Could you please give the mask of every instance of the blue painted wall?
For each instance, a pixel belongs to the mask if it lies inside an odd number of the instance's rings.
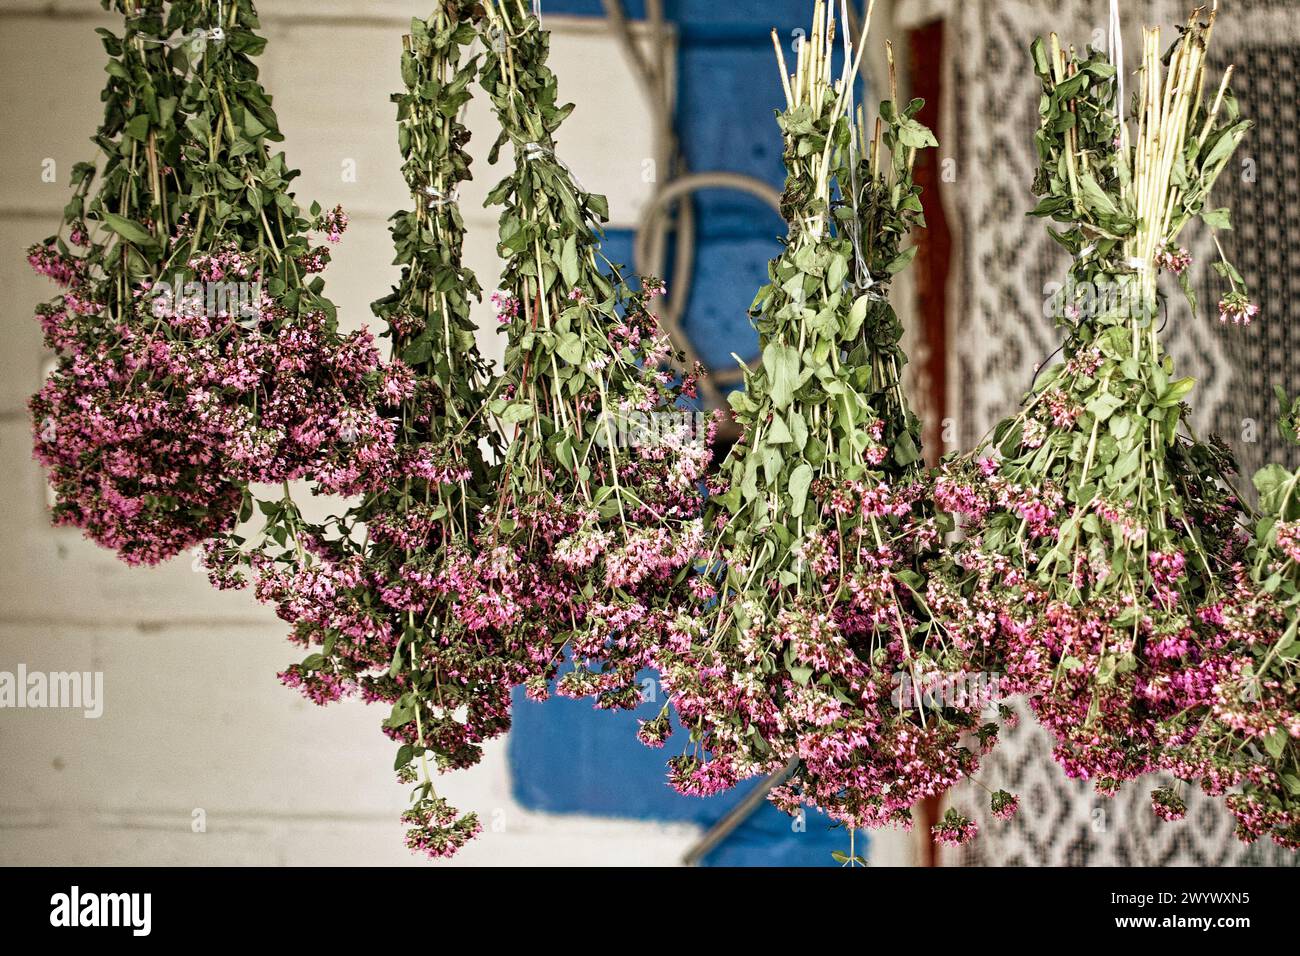
[[[787,41],[812,16],[810,0],[667,0],[664,9],[679,31],[677,126],[691,170],[730,170],[754,175],[780,187],[784,178],[780,136],[773,116],[783,98],[769,33],[774,26]],[[514,725],[509,744],[514,793],[522,806],[541,811],[710,824],[719,819],[752,785],[709,799],[681,797],[666,784],[664,760],[683,749],[680,733],[661,750],[647,749],[635,739],[636,719],[656,716],[663,702],[646,703],[636,714],[596,712],[589,703],[555,698],[541,706],[520,695],[516,695]],[[745,357],[757,352],[757,339],[745,311],[765,279],[768,260],[779,252],[784,227],[776,213],[755,198],[726,191],[706,191],[696,195],[698,234],[695,277],[684,325],[706,361],[714,367],[730,367],[732,351]],[[794,827],[790,818],[766,803],[705,860],[706,865],[832,865],[832,850],[847,850],[847,834],[820,815],[809,815],[802,830]],[[543,0],[543,12],[603,16],[601,0]],[[603,250],[612,262],[631,264],[632,235],[625,231],[610,231]],[[632,18],[644,16],[643,0],[624,0]]]

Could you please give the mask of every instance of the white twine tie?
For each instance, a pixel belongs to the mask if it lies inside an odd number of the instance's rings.
[[[522,148],[524,156],[530,158],[547,155],[566,171],[579,191],[585,194],[590,194],[571,167],[556,154],[554,150],[536,142],[524,143]]]
[[[216,25],[208,29],[196,28],[193,33],[165,40],[149,37],[137,37],[142,43],[151,43],[174,48],[187,44],[221,43],[225,40],[224,26],[225,19],[224,8],[224,0],[218,0],[217,6],[218,10]],[[148,18],[144,13],[126,17],[127,22],[139,21]]]
[[[458,202],[459,194],[459,188],[455,187],[446,194],[432,186],[428,186],[423,188],[423,193],[428,197],[427,205],[430,210],[441,206],[455,204]]]

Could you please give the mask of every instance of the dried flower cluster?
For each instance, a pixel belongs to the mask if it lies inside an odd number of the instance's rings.
[[[282,137],[251,57],[263,48],[250,2],[230,3],[222,42],[172,42],[211,25],[212,6],[194,0],[142,7],[126,2],[123,36],[100,31],[109,58],[105,121],[95,140],[106,160],[98,181],[92,163],[78,164],[61,234],[31,249],[28,261],[65,290],[37,314],[58,364],[32,402],[37,458],[50,470],[56,523],[74,525],[130,563],[152,564],[226,532],[251,509],[248,483],[313,478],[329,489],[349,493],[389,451],[392,437],[374,411],[373,393],[379,378],[379,356],[367,334],[342,335],[315,272],[329,254],[308,241],[312,229],[336,240],[347,222],[341,211],[305,219],[287,189],[295,174],[268,145]]]
[[[706,472],[713,425],[683,404],[694,392],[695,371],[681,381],[663,366],[677,358],[646,303],[663,288],[650,278],[635,293],[600,256],[598,225],[607,215],[606,200],[585,191],[556,154],[555,132],[572,107],[559,105],[555,76],[546,65],[550,36],[520,3],[485,2],[485,57],[480,82],[492,101],[501,130],[491,158],[508,145],[514,154],[514,170],[490,193],[489,203],[500,205],[499,250],[505,264],[497,307],[509,343],[496,395],[489,409],[505,429],[508,442],[493,500],[467,574],[477,582],[477,592],[466,596],[457,611],[469,628],[496,628],[527,661],[529,695],[543,699],[557,674],[559,692],[569,696],[595,696],[601,707],[633,707],[640,701],[636,675],[647,663],[669,582],[692,561],[700,547],[702,502],[697,487]]]
[[[788,175],[783,203],[790,234],[753,306],[763,362],[731,401],[744,435],[724,465],[706,515],[709,547],[655,662],[693,747],[672,761],[671,781],[682,793],[711,794],[753,775],[787,772],[770,797],[790,813],[812,805],[851,828],[910,823],[911,806],[973,773],[997,729],[980,719],[997,687],[967,686],[966,677],[985,670],[985,641],[958,639],[935,616],[961,597],[931,589],[924,573],[946,530],[934,514],[919,451],[919,426],[901,394],[902,329],[886,298],[889,281],[915,254],[902,244],[922,212],[911,170],[917,151],[936,142],[915,117],[923,103],[885,101],[873,136],[854,115],[851,96],[857,57],[846,43],[844,72],[832,82],[834,16],[819,3],[812,31],[786,84],[788,107],[780,117]]]
[[[1064,224],[1054,235],[1074,255],[1062,314],[1065,362],[1041,372],[1019,413],[996,427],[989,442],[946,462],[935,484],[936,503],[961,523],[966,539],[948,551],[948,572],[997,648],[1007,692],[1027,695],[1036,716],[1056,738],[1056,757],[1068,775],[1092,780],[1101,794],[1115,793],[1121,782],[1162,770],[1216,794],[1246,782],[1251,794],[1228,799],[1247,840],[1268,831],[1280,844],[1295,845],[1294,821],[1277,766],[1249,744],[1268,739],[1275,759],[1284,750],[1296,693],[1282,671],[1261,686],[1253,676],[1285,624],[1285,612],[1257,587],[1261,576],[1279,571],[1276,531],[1249,546],[1245,506],[1232,489],[1233,459],[1220,444],[1199,442],[1186,425],[1191,378],[1176,379],[1161,346],[1159,272],[1175,274],[1195,308],[1177,235],[1198,215],[1211,228],[1225,228],[1229,212],[1207,208],[1208,193],[1247,130],[1224,78],[1217,89],[1205,85],[1205,50],[1213,26],[1192,17],[1163,61],[1157,31],[1146,30],[1133,136],[1119,109],[1116,68],[1099,51],[1079,55],[1038,40],[1032,54],[1043,85],[1038,214]],[[1156,790],[1152,807],[1164,819],[1179,819],[1184,805],[1176,790]],[[1225,260],[1215,266],[1232,287],[1224,301],[1246,303],[1241,275]],[[1256,309],[1241,306],[1238,320],[1247,321]]]

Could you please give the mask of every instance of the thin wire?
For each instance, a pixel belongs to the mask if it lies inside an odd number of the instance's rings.
[[[1110,19],[1108,41],[1108,56],[1116,69],[1117,83],[1117,92],[1116,111],[1118,123],[1122,126],[1124,122],[1124,78],[1125,74],[1122,29],[1122,23],[1117,0],[1110,0]]]

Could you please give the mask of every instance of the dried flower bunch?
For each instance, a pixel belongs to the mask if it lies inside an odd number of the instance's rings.
[[[321,525],[307,524],[290,496],[262,505],[268,520],[255,556],[258,595],[294,626],[293,639],[312,652],[280,677],[322,705],[347,695],[392,705],[383,731],[400,744],[395,764],[400,779],[416,785],[406,816],[408,846],[431,856],[450,856],[480,829],[474,813],[461,816],[434,791],[430,759],[438,772],[471,766],[481,758],[481,743],[508,730],[510,691],[523,672],[494,630],[469,630],[451,610],[473,584],[465,575],[479,512],[488,505],[493,471],[484,454],[498,447],[485,411],[492,370],[478,351],[470,308],[481,294],[476,277],[461,261],[465,228],[454,195],[471,173],[462,116],[479,63],[466,52],[476,37],[468,3],[443,4],[428,20],[413,20],[400,61],[405,90],[395,95],[403,169],[416,205],[393,214],[391,232],[402,279],[372,310],[385,322],[394,357],[384,369],[376,401],[394,441],[355,505]]]
[[[1259,513],[1250,508],[1250,538],[1243,561],[1249,573],[1249,601],[1243,599],[1223,675],[1213,688],[1208,706],[1195,716],[1201,723],[1193,741],[1180,753],[1176,774],[1184,781],[1200,780],[1203,789],[1218,794],[1233,788],[1225,803],[1237,820],[1237,835],[1248,842],[1267,835],[1281,846],[1300,850],[1300,644],[1296,640],[1300,617],[1300,504],[1296,494],[1300,473],[1272,463],[1253,476],[1259,495]],[[1167,819],[1179,819],[1186,810],[1179,787],[1157,789],[1152,795],[1154,812]],[[1291,445],[1300,444],[1294,424],[1300,403],[1277,389],[1282,412],[1281,431]],[[1242,575],[1243,567],[1233,567],[1233,574]]]
[[[411,848],[435,857],[452,855],[480,830],[475,814],[461,815],[436,793],[431,773],[470,766],[480,759],[482,742],[508,730],[511,687],[521,683],[541,697],[567,654],[579,662],[560,682],[568,694],[597,694],[601,706],[636,704],[635,674],[644,664],[657,600],[698,547],[700,498],[694,489],[708,463],[708,431],[676,404],[692,387],[658,368],[669,356],[665,337],[645,306],[657,283],[638,293],[600,270],[594,221],[604,215],[604,199],[584,193],[554,152],[553,131],[569,110],[556,107],[555,78],[545,66],[547,35],[529,13],[465,2],[444,4],[426,21],[414,20],[401,62],[406,91],[395,96],[406,178],[420,205],[393,216],[393,238],[403,273],[399,287],[372,306],[388,327],[395,357],[382,371],[376,400],[394,443],[352,493],[362,501],[324,524],[309,524],[289,494],[260,506],[267,519],[256,547],[219,556],[226,567],[253,564],[259,597],[275,604],[309,654],[281,676],[319,704],[354,695],[392,705],[384,731],[398,743],[398,778],[414,784],[406,839]],[[502,140],[515,146],[516,166],[488,200],[502,205],[503,290],[493,297],[509,339],[505,370],[496,377],[477,351],[469,304],[480,295],[477,279],[462,263],[464,228],[457,199],[470,173],[463,113],[476,79],[493,96],[503,128]],[[467,53],[477,36],[490,51],[482,57]],[[238,575],[219,570],[217,579],[236,583]]]
[[[941,542],[944,529],[931,510],[916,420],[901,391],[901,326],[887,299],[889,283],[916,251],[903,245],[912,228],[924,223],[912,168],[918,150],[937,144],[915,117],[923,103],[885,100],[872,135],[851,105],[860,56],[846,41],[839,78],[832,77],[836,25],[832,9],[819,1],[793,77],[782,68],[788,103],[780,118],[788,176],[782,205],[790,234],[752,308],[763,360],[731,401],[744,435],[724,464],[706,515],[707,548],[684,604],[655,658],[691,744],[687,753],[671,760],[671,781],[683,793],[710,794],[756,774],[789,773],[770,797],[789,813],[813,805],[851,828],[911,823],[911,806],[972,773],[995,728],[981,725],[986,695],[965,693],[965,674],[983,669],[980,647],[954,643],[928,602],[950,596],[929,593],[923,566]],[[642,731],[651,743],[662,740],[667,711]]]
[[[329,259],[327,247],[310,244],[312,230],[336,241],[348,222],[341,210],[305,219],[288,189],[295,174],[269,145],[282,138],[252,58],[264,49],[254,9],[249,1],[104,2],[125,15],[123,34],[99,30],[109,58],[105,118],[95,140],[105,160],[99,178],[91,162],[77,165],[61,232],[29,252],[30,263],[66,289],[38,315],[59,364],[30,404],[36,429],[36,457],[50,470],[56,523],[76,526],[130,563],[154,563],[229,531],[239,515],[251,514],[250,482],[308,478],[343,491],[389,441],[371,407],[379,359],[367,334],[341,335],[318,273]]]
[[[486,52],[480,82],[492,102],[501,131],[490,159],[510,145],[515,166],[488,197],[501,208],[498,248],[505,264],[496,308],[508,339],[504,368],[490,409],[506,431],[508,442],[490,515],[486,513],[467,577],[478,581],[479,593],[465,596],[457,611],[470,629],[492,628],[529,663],[528,694],[542,699],[567,658],[572,664],[559,679],[558,690],[569,696],[594,695],[600,707],[634,707],[640,700],[636,674],[646,663],[669,582],[691,562],[699,547],[701,498],[696,488],[707,468],[712,425],[682,406],[694,393],[694,375],[680,382],[664,366],[676,356],[646,303],[662,286],[648,278],[636,292],[599,256],[599,224],[608,216],[606,199],[585,191],[556,153],[555,132],[573,107],[559,104],[555,77],[547,65],[549,35],[519,0],[488,0],[481,26]]]
[[[1065,362],[1041,372],[1021,412],[1000,424],[976,450],[947,461],[935,487],[938,506],[960,518],[967,536],[950,554],[950,570],[985,638],[996,634],[1008,692],[1027,694],[1036,715],[1057,739],[1056,757],[1069,775],[1093,780],[1101,793],[1113,793],[1122,781],[1162,769],[1220,792],[1219,770],[1189,756],[1200,748],[1204,722],[1241,665],[1240,648],[1253,643],[1256,620],[1238,524],[1242,506],[1227,480],[1234,467],[1223,446],[1199,442],[1186,425],[1192,379],[1177,379],[1161,344],[1159,272],[1182,273],[1188,257],[1176,244],[1183,226],[1197,216],[1213,229],[1227,225],[1228,213],[1207,207],[1209,192],[1250,124],[1239,117],[1225,77],[1208,87],[1204,61],[1214,22],[1196,12],[1162,59],[1158,31],[1146,30],[1132,123],[1123,121],[1117,69],[1101,52],[1064,52],[1055,37],[1033,44],[1033,60],[1043,85],[1037,190],[1044,197],[1034,212],[1063,224],[1053,235],[1075,256],[1061,299]],[[1218,270],[1232,286],[1224,301],[1245,295],[1239,274],[1224,260]]]

